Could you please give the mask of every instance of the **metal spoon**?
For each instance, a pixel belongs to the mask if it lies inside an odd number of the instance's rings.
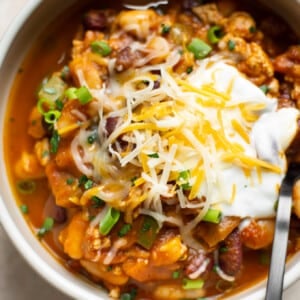
[[[278,300],[282,299],[283,284],[283,280],[285,271],[285,265],[290,221],[292,202],[292,192],[293,186],[296,180],[299,179],[300,171],[300,164],[291,164],[288,169],[287,173],[282,183],[279,194],[277,211],[275,229],[274,239],[272,249],[271,263],[270,266],[265,300]]]

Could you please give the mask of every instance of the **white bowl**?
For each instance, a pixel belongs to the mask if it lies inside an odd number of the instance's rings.
[[[59,14],[69,6],[73,4],[77,0],[30,0],[24,9],[18,16],[0,43],[0,89],[1,93],[0,104],[0,122],[1,142],[0,159],[1,163],[0,168],[0,219],[11,240],[19,251],[31,266],[43,277],[54,286],[71,297],[83,300],[94,300],[108,299],[107,293],[99,287],[69,272],[53,258],[34,236],[27,225],[17,206],[7,178],[7,170],[4,164],[4,151],[3,146],[4,142],[3,138],[5,114],[7,107],[8,96],[16,73],[27,52],[40,32]],[[300,34],[300,5],[298,1],[294,0],[277,0],[269,1],[265,0],[264,2],[287,20],[294,29]],[[300,278],[300,252],[287,263],[287,270],[284,283],[285,288],[293,283]],[[239,294],[229,299],[252,299],[254,300],[263,299],[265,294],[265,282],[262,282]]]

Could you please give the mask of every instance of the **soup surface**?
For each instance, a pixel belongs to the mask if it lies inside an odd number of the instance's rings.
[[[95,3],[80,10],[76,8],[55,21],[40,37],[16,75],[7,116],[5,138],[6,163],[20,208],[37,238],[70,270],[106,287],[112,299],[201,299],[212,296],[222,297],[246,288],[265,278],[268,271],[279,187],[289,164],[298,161],[299,75],[300,47],[296,43],[297,39],[285,23],[262,8],[233,1],[191,1],[185,0],[166,5],[145,7],[126,4],[108,8]],[[288,251],[291,256],[298,250],[300,204],[296,185]]]

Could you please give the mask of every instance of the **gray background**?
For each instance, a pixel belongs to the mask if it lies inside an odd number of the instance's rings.
[[[0,224],[0,300],[68,300],[69,298],[57,291],[32,270],[14,248]],[[9,24],[20,10],[29,0],[0,0],[0,41],[2,35]],[[300,299],[300,282],[297,282],[284,293],[283,300],[289,300]]]

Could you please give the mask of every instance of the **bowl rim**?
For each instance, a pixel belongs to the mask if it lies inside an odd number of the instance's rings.
[[[2,225],[8,236],[11,241],[20,254],[31,267],[34,270],[44,279],[63,293],[74,299],[88,300],[101,299],[99,294],[96,296],[87,290],[71,281],[55,270],[45,261],[39,255],[21,233],[4,203],[2,192],[0,190],[0,225]],[[7,29],[0,40],[0,69],[8,52],[10,47],[22,26],[29,20],[31,16],[43,2],[43,0],[29,0],[22,8],[12,20]],[[295,265],[291,267],[289,267],[295,258],[294,256],[287,264],[287,271],[284,278],[284,289],[286,289],[298,280],[300,279],[300,267]],[[264,299],[266,287],[264,283],[263,286],[260,286],[248,295],[242,298],[244,299],[251,300]],[[233,295],[233,299],[240,299],[238,293]],[[300,266],[300,252],[298,256],[299,263]],[[45,248],[42,244],[41,247]]]

